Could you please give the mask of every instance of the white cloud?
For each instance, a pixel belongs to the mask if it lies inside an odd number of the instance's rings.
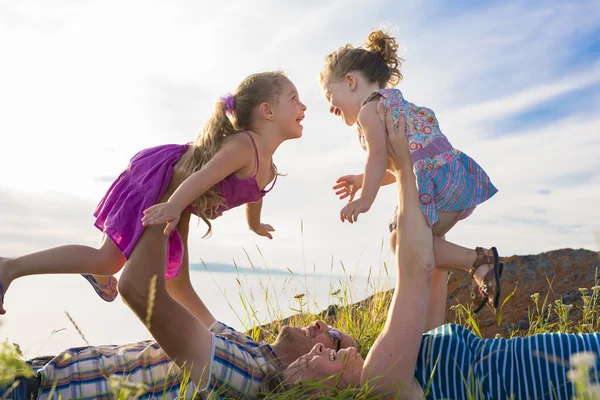
[[[468,121],[472,128],[483,123],[490,125],[495,122],[498,123],[503,119],[511,116],[517,113],[522,113],[532,108],[532,107],[577,90],[592,87],[600,82],[600,61],[595,63],[584,71],[573,76],[568,76],[555,82],[548,82],[525,88],[524,90],[520,91],[479,103],[470,105],[449,111],[450,114],[462,114],[470,116]]]

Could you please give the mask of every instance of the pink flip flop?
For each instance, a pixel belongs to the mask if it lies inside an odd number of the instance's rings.
[[[118,282],[116,278],[113,276],[110,277],[109,285],[102,285],[97,282],[93,275],[81,274],[92,286],[100,298],[101,298],[107,302],[111,302],[114,301],[118,294],[117,286]]]

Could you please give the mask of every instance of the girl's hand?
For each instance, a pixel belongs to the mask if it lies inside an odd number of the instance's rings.
[[[334,193],[339,196],[340,200],[350,197],[347,202],[353,201],[355,195],[359,189],[361,189],[363,181],[363,174],[358,175],[349,175],[343,176],[337,179],[336,184],[332,189],[337,191]]]
[[[351,223],[356,222],[359,214],[367,212],[370,208],[371,204],[363,198],[350,202],[340,211],[340,218],[343,223],[346,220]]]
[[[166,203],[157,204],[144,210],[144,216],[142,219],[143,226],[154,225],[167,224],[164,231],[165,236],[169,236],[177,226],[181,215],[181,209],[177,206],[169,202],[164,202]]]
[[[253,229],[254,232],[259,235],[262,236],[272,239],[272,236],[270,232],[274,232],[275,230],[271,225],[267,224],[263,224],[261,223],[257,229]]]

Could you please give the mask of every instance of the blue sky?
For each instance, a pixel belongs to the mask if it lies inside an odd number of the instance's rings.
[[[269,268],[305,269],[339,269],[340,262],[361,273],[389,259],[387,223],[395,202],[394,188],[383,188],[372,210],[352,226],[338,222],[339,203],[330,188],[339,175],[361,172],[365,157],[353,131],[330,114],[316,80],[326,54],[347,43],[360,45],[372,27],[391,26],[401,45],[404,81],[398,86],[409,101],[434,109],[449,141],[481,163],[500,192],[449,233],[449,239],[468,247],[497,245],[502,255],[535,253],[565,247],[599,249],[595,236],[600,227],[600,157],[600,4],[596,1],[553,2],[549,1],[370,1],[233,1],[217,5],[185,0],[149,6],[145,1],[58,1],[51,4],[39,1],[0,3],[0,47],[5,61],[0,64],[0,149],[0,219],[0,255],[13,256],[67,243],[97,244],[101,235],[93,227],[92,211],[106,189],[136,151],[156,144],[191,142],[209,116],[216,98],[231,91],[247,74],[270,69],[285,69],[308,107],[303,138],[283,145],[275,156],[279,169],[287,174],[265,200],[264,220],[277,228],[271,243],[248,232],[241,209],[229,212],[214,224],[214,237],[202,241],[203,225],[194,230],[190,240],[191,260],[247,265],[244,247],[260,266],[259,246]]]

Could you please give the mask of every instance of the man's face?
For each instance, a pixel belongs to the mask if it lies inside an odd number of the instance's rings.
[[[277,344],[284,345],[289,357],[292,358],[297,358],[310,352],[316,344],[321,343],[327,348],[334,349],[341,348],[356,347],[357,343],[351,336],[343,332],[330,329],[325,322],[318,320],[311,325],[303,328],[288,326],[283,326],[276,340]]]

